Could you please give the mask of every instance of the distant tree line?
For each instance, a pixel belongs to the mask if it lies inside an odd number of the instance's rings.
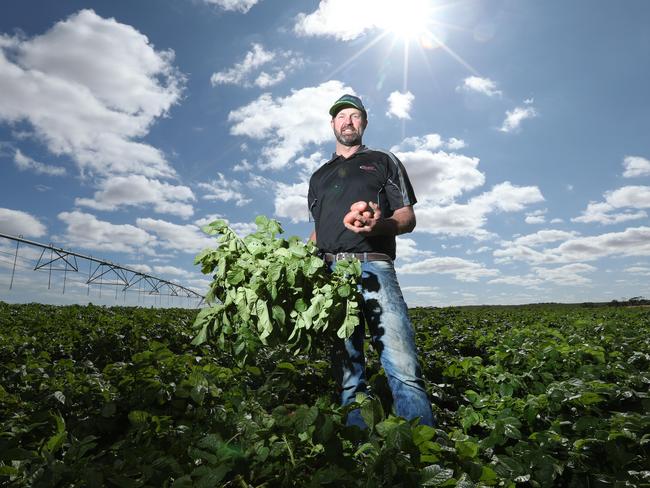
[[[642,296],[637,296],[627,299],[617,300],[615,299],[609,302],[587,302],[580,304],[585,307],[604,306],[624,307],[629,306],[650,306],[650,300]]]

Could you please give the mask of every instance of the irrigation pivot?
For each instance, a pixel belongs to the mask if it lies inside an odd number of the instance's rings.
[[[21,236],[16,236],[0,233],[0,237],[15,242],[15,249],[9,259],[4,261],[11,268],[10,291],[14,285],[14,279],[17,267],[28,268],[18,264],[21,244],[41,251],[40,255],[35,264],[31,260],[29,268],[33,267],[33,271],[44,271],[48,273],[48,290],[51,285],[52,272],[60,271],[64,272],[63,283],[63,294],[65,289],[68,278],[68,273],[81,273],[81,264],[87,263],[88,276],[83,281],[90,290],[91,285],[99,286],[101,295],[101,288],[105,286],[115,286],[116,297],[118,292],[137,291],[139,295],[143,294],[155,296],[182,297],[199,300],[196,307],[200,306],[204,299],[202,295],[187,287],[116,263],[46,244],[26,239]],[[6,255],[11,253],[3,252]]]

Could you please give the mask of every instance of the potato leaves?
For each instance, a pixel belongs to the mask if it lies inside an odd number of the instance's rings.
[[[242,239],[222,220],[216,220],[202,229],[209,235],[219,235],[217,248],[204,250],[195,258],[195,264],[200,264],[203,274],[212,274],[213,278],[206,300],[210,306],[198,314],[194,327],[197,334],[193,343],[215,342],[220,348],[229,352],[242,363],[260,347],[284,345],[295,353],[308,352],[314,340],[321,341],[334,337],[347,338],[359,323],[359,297],[357,285],[361,272],[359,261],[341,260],[332,272],[317,254],[318,250],[312,242],[304,243],[296,236],[285,239],[277,236],[283,232],[279,222],[259,215],[256,219],[257,231]]]

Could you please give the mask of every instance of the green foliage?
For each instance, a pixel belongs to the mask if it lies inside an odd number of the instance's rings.
[[[334,337],[347,338],[359,323],[359,294],[356,286],[362,270],[358,261],[339,261],[333,272],[329,272],[323,260],[316,255],[318,250],[312,242],[304,243],[297,237],[287,239],[276,237],[283,232],[280,223],[259,215],[256,219],[257,232],[240,239],[224,220],[216,220],[202,229],[210,235],[219,235],[217,249],[205,249],[195,258],[195,264],[200,264],[203,274],[212,274],[213,279],[206,299],[211,306],[202,310],[197,317],[194,325],[197,335],[193,344],[202,344],[208,341],[216,343],[220,349],[229,352],[242,364],[263,346],[276,347],[282,345],[296,354],[310,350],[313,340],[322,342]]]
[[[211,342],[191,345],[196,310],[8,305],[0,302],[0,485],[16,487],[143,487],[147,486],[300,487],[548,487],[647,486],[650,482],[650,398],[650,312],[645,308],[511,307],[411,309],[425,376],[438,421],[435,429],[393,416],[390,404],[375,396],[357,398],[357,403],[347,408],[338,407],[328,359],[309,355],[287,356],[284,346],[259,348],[254,364],[242,364]],[[366,431],[344,425],[347,411],[358,406],[370,428]],[[374,355],[369,355],[369,380],[376,394],[385,379]]]

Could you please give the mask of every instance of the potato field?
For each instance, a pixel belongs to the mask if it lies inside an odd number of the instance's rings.
[[[438,423],[435,429],[394,417],[385,377],[372,351],[368,351],[372,396],[359,401],[368,431],[344,426],[346,411],[337,406],[336,385],[332,382],[328,347],[314,347],[306,354],[297,355],[281,345],[262,347],[245,364],[210,343],[193,346],[195,310],[81,306],[11,305],[0,302],[0,485],[14,487],[193,487],[414,487],[418,486],[589,487],[650,486],[650,309],[639,307],[600,307],[548,305],[513,307],[421,308],[411,310],[427,385]]]

